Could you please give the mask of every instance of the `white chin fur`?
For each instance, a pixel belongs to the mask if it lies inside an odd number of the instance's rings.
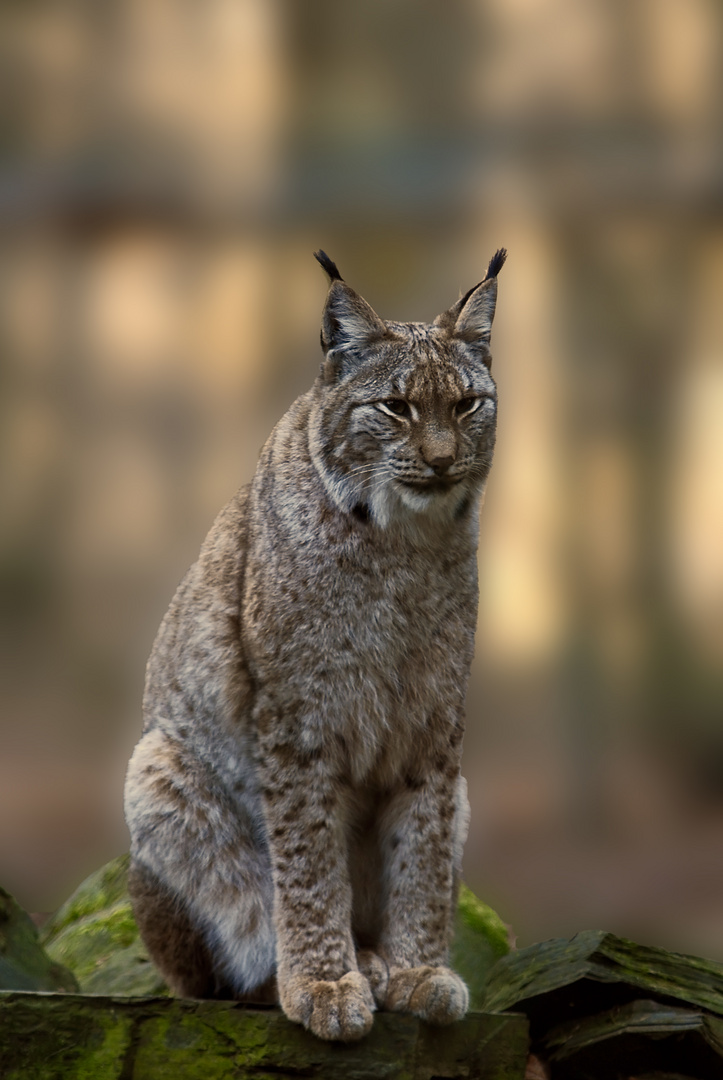
[[[451,518],[466,495],[463,484],[456,485],[445,492],[434,491],[426,492],[416,491],[401,483],[388,483],[371,492],[370,507],[376,523],[384,528],[402,520],[408,523],[410,516],[410,511],[415,515],[438,521]]]

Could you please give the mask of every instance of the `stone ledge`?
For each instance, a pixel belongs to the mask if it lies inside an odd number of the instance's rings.
[[[528,1050],[527,1018],[516,1014],[471,1013],[463,1020],[447,1028],[433,1028],[410,1016],[378,1013],[370,1036],[355,1044],[325,1043],[287,1020],[278,1009],[245,1006],[237,1003],[157,998],[138,998],[8,991],[0,993],[0,1076],[5,1080],[264,1080],[306,1079],[341,1080],[523,1080]]]

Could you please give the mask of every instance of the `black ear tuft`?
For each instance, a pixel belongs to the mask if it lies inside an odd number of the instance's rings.
[[[321,248],[314,253],[314,256],[327,274],[331,282],[337,280],[344,281],[336,265]]]
[[[505,262],[507,257],[507,249],[502,248],[497,250],[490,261],[485,277],[478,283],[469,289],[461,298],[457,305],[457,311],[461,310],[475,291],[485,282],[497,277]]]
[[[502,248],[497,250],[490,261],[484,281],[497,276],[505,263],[507,256],[507,248]]]

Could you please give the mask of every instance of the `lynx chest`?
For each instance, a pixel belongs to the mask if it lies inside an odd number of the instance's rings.
[[[476,567],[473,545],[459,541],[427,546],[388,536],[361,520],[345,523],[316,521],[308,533],[297,523],[293,534],[283,543],[278,522],[274,524],[273,544],[260,537],[249,557],[242,619],[249,657],[266,700],[272,699],[282,724],[291,716],[297,733],[311,747],[334,740],[345,748],[357,774],[368,772],[383,757],[390,769],[405,768],[428,744],[430,748],[461,715],[472,654],[477,598]]]

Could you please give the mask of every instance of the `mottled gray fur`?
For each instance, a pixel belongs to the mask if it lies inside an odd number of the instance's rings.
[[[465,1014],[469,998],[462,980],[446,966],[468,807],[460,766],[464,704],[476,624],[478,508],[493,456],[497,396],[490,372],[489,338],[503,253],[496,254],[483,281],[431,324],[383,322],[320,252],[330,283],[322,324],[324,361],[313,388],[294,403],[265,444],[254,478],[221,512],[161,625],[148,665],[143,734],[127,770],[126,813],[132,839],[131,891],[141,932],[155,960],[177,994],[279,1000],[286,1014],[324,1039],[356,1039],[369,1031],[375,1007],[411,1012],[431,1022],[447,1023]]]

